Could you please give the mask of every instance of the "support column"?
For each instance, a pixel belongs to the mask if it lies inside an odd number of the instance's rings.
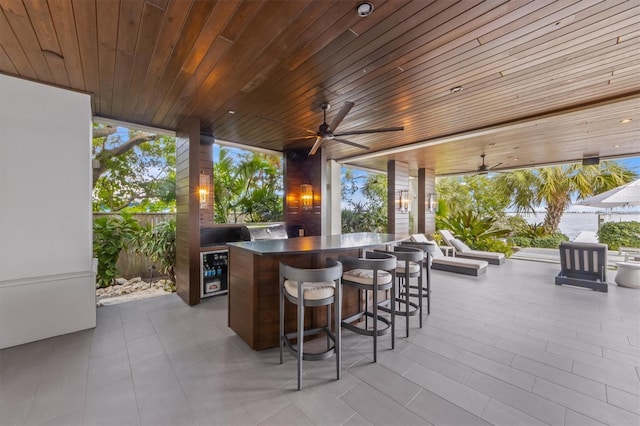
[[[199,250],[200,246],[199,225],[199,207],[200,203],[198,190],[200,182],[200,122],[197,118],[189,117],[180,124],[176,131],[176,227],[176,291],[186,304],[193,305],[199,303],[200,299],[199,284],[200,277],[199,268]]]
[[[328,201],[327,206],[327,214],[322,216],[327,218],[327,223],[324,229],[326,229],[328,235],[337,235],[342,233],[341,222],[341,204],[342,200],[341,187],[341,170],[342,166],[334,160],[329,160],[327,163],[327,181],[329,182],[324,199]]]
[[[308,151],[294,150],[284,150],[284,190],[285,194],[284,205],[284,219],[289,233],[295,235],[300,229],[305,236],[316,236],[325,235],[327,231],[322,227],[326,222],[322,217],[327,215],[327,203],[325,199],[326,177],[326,156],[320,148],[313,157],[308,155]],[[302,185],[310,185],[311,193],[308,198],[302,196]]]
[[[418,219],[418,232],[429,235],[435,233],[435,219],[437,207],[437,199],[435,185],[435,175],[434,171],[423,168],[418,170],[418,209],[417,213]]]
[[[387,232],[391,234],[408,235],[409,231],[409,210],[410,200],[408,195],[409,189],[409,169],[407,163],[390,160],[387,167],[388,185],[388,192],[387,196],[388,206],[388,210],[387,215],[388,219]]]

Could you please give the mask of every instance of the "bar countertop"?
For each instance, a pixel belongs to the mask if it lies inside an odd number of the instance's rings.
[[[408,238],[408,236],[389,234],[364,232],[336,235],[318,236],[314,236],[284,239],[277,239],[241,242],[229,242],[227,245],[250,251],[259,255],[282,254],[292,254],[322,252],[328,252],[354,248],[364,248],[389,244],[393,244]]]

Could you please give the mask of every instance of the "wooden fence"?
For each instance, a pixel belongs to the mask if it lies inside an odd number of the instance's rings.
[[[136,277],[140,277],[146,280],[150,277],[150,266],[155,265],[156,269],[153,270],[153,277],[157,277],[160,274],[161,264],[152,261],[146,257],[133,251],[123,250],[119,258],[117,266],[119,272],[119,276],[129,279]],[[170,219],[175,219],[175,213],[137,213],[132,216],[140,225],[150,224],[154,226]],[[109,213],[93,213],[94,220],[100,217],[113,216],[117,216],[117,214]]]

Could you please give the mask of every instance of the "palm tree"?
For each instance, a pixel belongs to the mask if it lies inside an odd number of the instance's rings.
[[[543,226],[546,232],[551,233],[557,232],[561,217],[575,194],[578,200],[606,191],[631,181],[636,177],[634,172],[615,162],[609,162],[605,161],[596,166],[583,166],[579,164],[552,166],[534,169],[523,169],[500,174],[496,179],[498,190],[512,197],[512,206],[516,208],[518,212],[533,212],[536,207],[544,205],[546,210]]]
[[[221,147],[218,161],[214,163],[214,192],[215,196],[214,211],[216,223],[236,223],[240,220],[251,221],[271,221],[282,220],[283,203],[282,198],[282,171],[279,157],[272,155],[267,155],[253,152],[234,157],[229,150]]]

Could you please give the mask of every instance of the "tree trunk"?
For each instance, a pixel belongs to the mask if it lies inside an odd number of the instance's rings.
[[[544,221],[543,226],[547,233],[554,233],[558,231],[560,221],[565,210],[567,205],[567,200],[561,200],[559,201],[555,201],[547,204],[546,212]]]
[[[97,161],[93,168],[93,186],[94,188],[98,178],[105,172],[104,164],[108,159],[124,154],[137,146],[145,142],[158,139],[157,135],[146,133],[142,133],[130,139],[118,146],[110,149],[105,149],[96,154],[94,160],[98,160]],[[94,137],[103,137],[112,130],[115,132],[115,129],[107,128],[109,129],[94,129]],[[100,136],[96,136],[97,131],[103,131]]]

